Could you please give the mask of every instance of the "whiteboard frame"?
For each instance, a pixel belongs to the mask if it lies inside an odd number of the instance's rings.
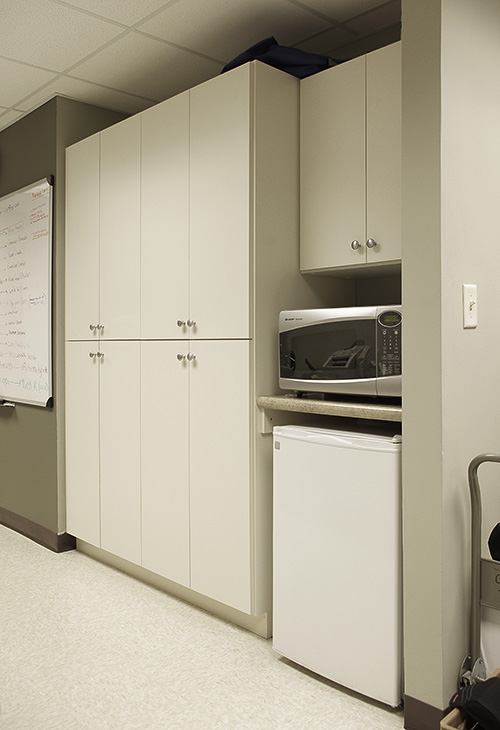
[[[54,177],[50,175],[15,191],[0,198],[0,209],[8,200],[48,184],[48,234],[44,236],[46,248],[47,297],[46,315],[42,326],[46,327],[47,337],[46,362],[42,363],[47,367],[46,378],[43,383],[47,385],[47,390],[43,398],[22,397],[19,393],[3,383],[2,375],[3,371],[0,363],[0,405],[12,405],[16,403],[32,405],[43,407],[53,407],[53,382],[52,368],[53,346],[53,325],[52,321],[53,313],[53,214],[54,188]]]

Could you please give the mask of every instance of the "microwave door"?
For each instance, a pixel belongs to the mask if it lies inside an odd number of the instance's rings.
[[[290,330],[280,334],[280,383],[282,387],[305,391],[309,390],[329,392],[357,392],[368,393],[375,392],[369,381],[376,378],[376,356],[375,325],[373,319],[363,320],[324,322]],[[366,388],[359,386],[365,382]],[[350,390],[350,384],[354,389]]]

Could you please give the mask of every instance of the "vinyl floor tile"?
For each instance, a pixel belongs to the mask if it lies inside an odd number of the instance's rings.
[[[0,730],[400,730],[403,726],[403,714],[338,687],[274,654],[270,642],[221,620],[76,551],[57,554],[0,525]]]

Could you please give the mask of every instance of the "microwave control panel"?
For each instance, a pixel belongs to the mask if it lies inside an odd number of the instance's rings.
[[[401,348],[402,317],[400,312],[388,310],[379,315],[377,322],[377,332],[378,374],[379,377],[395,376],[402,374]]]

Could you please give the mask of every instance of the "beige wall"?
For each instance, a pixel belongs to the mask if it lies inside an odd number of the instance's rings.
[[[500,347],[491,336],[498,330],[500,253],[497,238],[500,191],[500,136],[498,126],[500,115],[500,3],[496,0],[403,0],[403,301],[405,308],[404,454],[403,461],[406,694],[436,707],[444,707],[455,688],[460,665],[469,647],[469,495],[467,481],[467,465],[477,453],[500,451],[499,396],[496,373]],[[479,324],[476,330],[462,329],[462,283],[477,283]]]

